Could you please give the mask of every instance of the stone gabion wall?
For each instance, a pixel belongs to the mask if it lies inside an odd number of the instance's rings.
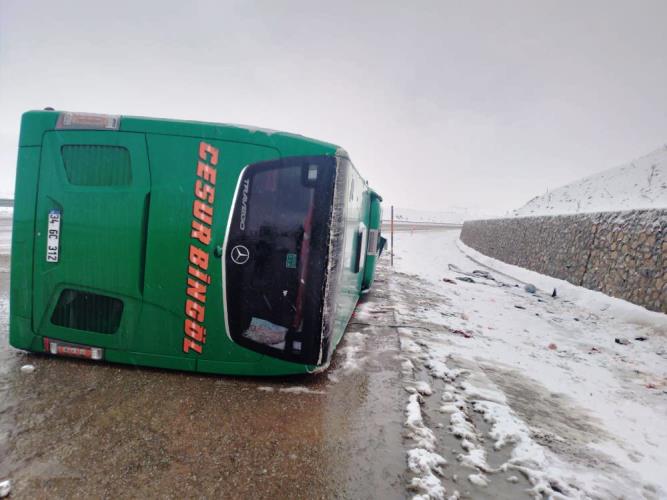
[[[461,234],[462,241],[467,245],[487,255],[511,264],[523,267],[636,303],[652,310],[667,313],[667,209],[552,216],[545,216],[469,221],[465,222]]]

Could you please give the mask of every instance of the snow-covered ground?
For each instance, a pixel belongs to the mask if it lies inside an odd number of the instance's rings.
[[[593,175],[564,186],[532,199],[522,207],[512,213],[516,216],[529,216],[563,214],[656,208],[667,208],[667,144],[665,146],[643,157],[631,162]]]
[[[395,271],[389,280],[399,332],[406,391],[407,462],[412,475],[409,486],[419,498],[517,498],[523,496],[562,498],[667,498],[667,366],[667,315],[649,312],[640,307],[487,258],[464,246],[458,239],[459,231],[400,233],[395,236]],[[526,282],[536,285],[535,293],[526,290]]]

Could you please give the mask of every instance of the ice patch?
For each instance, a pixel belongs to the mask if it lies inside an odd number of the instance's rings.
[[[547,460],[545,449],[530,438],[530,431],[523,421],[516,417],[510,408],[505,405],[487,401],[472,401],[475,410],[483,414],[484,420],[491,424],[490,436],[495,440],[494,448],[498,450],[509,444],[514,445],[510,460],[499,468],[501,469],[512,468],[522,472],[529,480],[533,486],[531,491],[536,498],[541,498],[545,496],[549,498],[588,498],[587,494],[580,490],[571,486],[569,482],[562,474],[556,458],[551,455],[551,461]]]
[[[448,381],[454,381],[466,371],[457,369],[451,369],[447,367],[446,363],[440,360],[435,359],[431,359],[425,363],[430,372],[433,377],[442,379]]]
[[[433,474],[428,474],[421,477],[413,477],[409,485],[410,489],[420,492],[420,494],[413,496],[412,500],[444,500],[446,492],[446,490],[439,479]]]
[[[471,474],[468,476],[468,480],[473,484],[479,486],[485,487],[490,483],[485,475],[481,473],[476,473],[478,474]]]
[[[469,421],[464,412],[457,409],[450,417],[450,430],[454,436],[460,439],[474,440],[476,437],[474,426]]]
[[[325,394],[325,391],[315,390],[302,386],[292,386],[294,387],[279,388],[279,392],[285,393],[298,394],[316,394],[320,395]]]
[[[487,463],[486,458],[486,454],[483,448],[475,444],[471,441],[465,440],[465,444],[468,449],[466,454],[459,454],[457,458],[462,465],[467,467],[484,471],[490,471],[490,468]]]
[[[421,409],[420,394],[414,393],[410,395],[406,409],[406,417],[405,426],[409,431],[408,435],[418,446],[408,451],[408,468],[418,476],[412,478],[408,488],[419,493],[413,499],[444,499],[446,491],[437,475],[442,475],[442,466],[446,465],[446,460],[434,451],[436,439],[434,433],[424,423]]]
[[[494,439],[494,449],[498,450],[509,444],[513,444],[512,457],[509,463],[534,468],[542,468],[545,464],[544,449],[532,440],[529,429],[523,421],[516,417],[508,406],[488,401],[474,401],[472,404],[474,409],[482,414],[486,422],[491,424],[490,437]]]
[[[401,367],[402,373],[405,375],[409,375],[413,373],[415,367],[411,360],[405,358],[402,362]]]
[[[413,354],[420,353],[422,350],[420,346],[413,339],[402,337],[399,337],[400,341],[400,345],[401,351]]]
[[[11,481],[9,480],[4,480],[0,482],[0,498],[8,497],[11,492]]]
[[[415,392],[425,396],[429,396],[432,395],[432,388],[427,382],[423,381],[417,381],[410,385],[406,386],[405,388],[408,392],[415,393]]]
[[[325,391],[316,390],[303,386],[281,387],[276,389],[275,387],[269,386],[260,386],[256,389],[263,392],[276,392],[276,390],[281,393],[302,394],[325,394]]]
[[[436,439],[434,434],[431,429],[424,424],[420,405],[420,394],[412,394],[409,398],[408,404],[406,408],[406,418],[405,425],[409,431],[409,437],[413,439],[419,447],[423,448],[429,451],[434,451]]]
[[[428,472],[435,472],[440,475],[443,475],[442,467],[448,463],[443,457],[436,453],[420,448],[408,450],[408,466],[411,471],[417,474],[425,474]]]
[[[471,377],[471,378],[461,383],[460,387],[465,393],[467,400],[481,400],[490,401],[502,404],[507,404],[506,396],[501,392],[495,388],[483,388],[473,385],[470,381],[476,377]]]
[[[342,356],[343,360],[336,369],[329,373],[328,378],[333,382],[338,382],[338,374],[347,374],[360,371],[367,357],[360,354],[364,348],[365,336],[361,333],[357,331],[350,331],[345,333],[344,344],[337,349],[337,356]]]

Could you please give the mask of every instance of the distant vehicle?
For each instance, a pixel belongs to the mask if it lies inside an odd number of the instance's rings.
[[[385,241],[380,235],[381,199],[360,176],[345,151],[334,145],[294,135],[233,125],[53,111],[31,111],[23,114],[17,170],[11,268],[10,344],[31,351],[123,363],[211,373],[260,375],[314,372],[327,367],[360,296],[372,285],[377,258]]]

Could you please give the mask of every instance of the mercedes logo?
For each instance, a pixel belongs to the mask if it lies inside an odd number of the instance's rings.
[[[248,248],[243,245],[237,245],[232,248],[230,256],[232,261],[236,264],[241,265],[245,264],[250,258],[250,254]]]

